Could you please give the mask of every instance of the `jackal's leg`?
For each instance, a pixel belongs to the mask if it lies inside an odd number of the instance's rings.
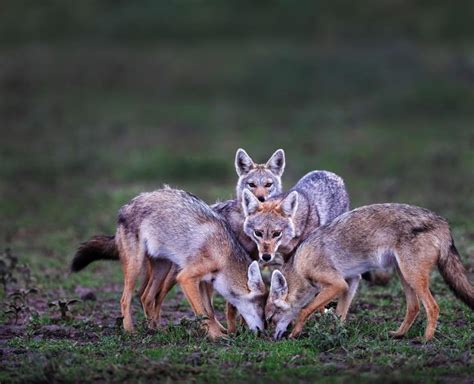
[[[430,276],[424,276],[418,279],[406,280],[413,288],[415,293],[421,301],[425,309],[427,317],[427,328],[426,326],[424,337],[426,341],[430,340],[434,335],[434,334],[439,313],[439,308],[430,291],[428,281]]]
[[[149,257],[145,262],[146,267],[145,268],[145,274],[143,277],[143,281],[138,293],[144,314],[145,317],[148,321],[151,316],[151,312],[152,308],[150,308],[151,304],[147,301],[147,297],[150,290],[152,290],[157,283],[152,279],[153,273],[153,268],[152,261]]]
[[[348,287],[347,292],[340,297],[337,304],[336,311],[336,315],[340,316],[341,321],[345,321],[350,306],[358,287],[362,275],[358,275],[358,276],[347,279]]]
[[[176,277],[178,273],[178,267],[176,264],[172,263],[171,267],[165,279],[161,288],[156,296],[155,303],[155,310],[152,318],[155,323],[159,325],[161,306],[165,298],[169,291],[173,288],[176,283]]]
[[[134,253],[130,246],[125,245],[120,248],[122,253],[121,258],[124,275],[124,284],[123,293],[121,299],[121,310],[123,318],[123,323],[124,329],[128,332],[132,332],[134,329],[131,310],[131,303],[136,282],[143,266],[145,255],[144,250],[137,246],[138,250]]]
[[[413,288],[411,287],[402,274],[399,268],[397,266],[397,272],[400,278],[404,291],[406,298],[407,304],[405,318],[400,326],[397,331],[391,331],[389,332],[393,337],[398,338],[404,336],[411,327],[417,316],[419,312],[419,303],[418,298]]]
[[[437,321],[439,313],[439,307],[432,295],[429,289],[428,283],[424,284],[422,282],[415,290],[423,305],[426,311],[427,315],[427,326],[425,330],[424,337],[426,341],[430,340],[434,335]]]
[[[165,260],[163,264],[163,268],[160,268],[160,264],[158,260],[148,257],[147,257],[145,262],[146,266],[146,270],[142,286],[140,292],[140,299],[143,309],[145,317],[149,320],[151,318],[154,307],[154,293],[160,289],[168,271],[168,269]]]
[[[313,300],[313,301],[301,310],[289,338],[295,338],[300,334],[308,317],[314,312],[321,309],[331,301],[339,296],[344,295],[348,289],[348,285],[341,275],[336,273],[332,274],[328,273],[317,273],[312,276],[312,280],[322,285],[322,289]]]
[[[234,333],[236,332],[237,322],[243,327],[247,327],[247,324],[242,316],[239,316],[238,309],[229,303],[227,303],[226,308],[226,319],[228,328],[228,333]],[[232,329],[230,331],[229,328],[230,328]]]
[[[207,316],[210,317],[213,312],[212,303],[212,285],[209,287],[210,284],[205,281],[201,281],[199,285],[200,293],[203,303],[205,309],[207,313]]]
[[[151,266],[148,278],[148,283],[141,297],[141,299],[145,314],[149,322],[149,328],[154,329],[159,325],[161,304],[164,298],[174,284],[175,283],[176,267],[171,261],[162,259],[149,259],[149,263]]]
[[[213,299],[214,289],[211,283],[208,283],[207,286],[207,294],[210,299],[210,305],[212,309],[213,307]],[[227,333],[227,331],[225,327],[216,319],[216,320],[219,325],[219,326],[224,333]]]
[[[150,289],[151,285],[151,276],[153,272],[152,271],[153,268],[152,259],[148,257],[145,262],[146,267],[145,268],[145,274],[144,274],[141,286],[138,292],[138,295],[140,298],[145,315],[147,318],[147,314],[143,305],[143,298],[145,298],[147,294],[147,291]]]
[[[426,341],[430,340],[434,335],[439,312],[439,308],[429,289],[429,275],[433,266],[437,259],[438,255],[438,251],[425,246],[421,254],[416,255],[417,264],[408,266],[403,261],[398,264],[401,273],[410,287],[413,288],[415,294],[421,301],[425,309],[427,316],[427,328],[426,326],[424,337]]]
[[[238,314],[237,308],[233,306],[233,305],[228,302],[226,304],[226,312],[227,330],[229,334],[237,332],[236,331],[236,318]]]
[[[208,282],[202,281],[200,284],[200,289],[202,300],[209,318],[211,318],[211,316],[214,316],[214,319],[220,328],[222,332],[226,332],[226,330],[219,321],[215,317],[215,313],[213,309],[213,288],[212,284]]]
[[[224,336],[220,328],[215,319],[214,311],[211,306],[211,313],[207,312],[201,295],[200,284],[201,278],[213,268],[208,268],[204,265],[200,266],[190,266],[182,270],[177,276],[177,281],[181,287],[196,316],[205,316],[209,318],[205,321],[208,327],[208,334],[211,339],[215,339]]]

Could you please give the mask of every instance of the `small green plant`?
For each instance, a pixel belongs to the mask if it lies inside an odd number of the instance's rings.
[[[15,319],[15,325],[17,325],[20,317],[21,312],[24,310],[24,306],[22,304],[18,304],[18,303],[13,302],[7,304],[7,308],[8,308],[5,312],[5,314],[10,315],[8,314],[13,314]]]
[[[60,310],[62,320],[68,320],[70,319],[69,314],[71,313],[70,306],[77,303],[81,302],[81,300],[75,299],[69,299],[71,300],[63,299],[58,299],[47,304],[51,308],[56,308]]]
[[[8,295],[10,301],[6,303],[7,311],[6,309],[5,314],[13,314],[15,318],[15,324],[17,324],[19,319],[22,312],[26,313],[31,314],[35,312],[33,308],[30,305],[28,301],[28,297],[33,294],[37,294],[38,290],[34,288],[28,289],[20,289],[13,292]]]
[[[30,295],[38,293],[38,290],[35,288],[29,288],[27,289],[19,289],[10,294],[9,297],[14,300],[23,303],[25,306],[28,302],[28,298]]]

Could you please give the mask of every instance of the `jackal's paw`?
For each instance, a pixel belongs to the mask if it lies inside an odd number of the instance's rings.
[[[227,336],[226,334],[219,329],[209,328],[207,335],[211,340],[215,341],[222,338],[226,338]]]
[[[123,323],[123,327],[125,331],[125,332],[129,333],[133,333],[135,330],[132,322],[126,322],[124,321]]]
[[[221,328],[221,325],[216,322],[208,322],[207,325],[207,335],[212,341],[222,338],[227,336]]]
[[[405,335],[405,333],[397,331],[390,331],[388,332],[390,336],[391,337],[395,339],[400,339],[404,337]]]
[[[433,339],[434,335],[434,330],[431,332],[425,332],[423,339],[422,337],[422,342],[424,343],[428,342]]]
[[[148,324],[148,329],[153,330],[157,330],[159,327],[159,320],[149,320],[147,326]]]

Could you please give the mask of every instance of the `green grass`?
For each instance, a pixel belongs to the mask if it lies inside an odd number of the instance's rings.
[[[324,382],[348,382],[357,378],[362,382],[387,378],[413,381],[440,382],[449,379],[468,379],[473,367],[469,365],[472,351],[472,336],[464,327],[453,327],[449,325],[451,316],[472,323],[474,315],[445,294],[439,299],[442,311],[438,333],[433,341],[427,344],[417,343],[410,339],[394,340],[388,337],[388,330],[395,328],[402,314],[398,299],[399,285],[392,283],[389,288],[364,289],[359,301],[377,306],[372,310],[360,310],[356,303],[357,312],[345,326],[339,325],[333,315],[327,314],[310,321],[303,336],[299,339],[274,342],[268,337],[257,337],[245,330],[231,339],[213,343],[203,338],[196,321],[183,321],[179,324],[164,326],[159,332],[150,332],[141,327],[134,336],[125,335],[119,330],[108,330],[104,336],[104,330],[95,325],[73,322],[70,327],[76,332],[85,332],[99,336],[93,341],[46,338],[37,339],[33,328],[26,336],[11,339],[6,345],[16,353],[5,359],[9,379],[19,379],[27,381],[70,381],[80,377],[82,381],[89,381],[99,377],[114,381],[132,379],[144,382],[155,379],[169,379],[183,380],[192,378],[198,382],[244,381],[263,376],[265,381],[309,380],[320,377]],[[395,299],[386,305],[380,305],[380,292],[392,294]],[[422,334],[424,323],[418,320],[410,334],[411,337]],[[19,361],[19,356],[23,356],[21,373],[9,365]]]
[[[118,326],[121,273],[118,263],[96,263],[80,274],[68,275],[68,266],[76,247],[94,233],[113,233],[117,209],[138,193],[160,187],[164,182],[186,189],[210,202],[232,197],[235,180],[233,161],[236,148],[243,147],[258,161],[265,161],[277,147],[286,149],[287,163],[284,179],[286,188],[311,169],[328,169],[344,177],[354,206],[385,201],[407,202],[427,207],[450,219],[457,246],[472,276],[474,248],[474,155],[474,90],[464,67],[474,60],[472,44],[466,43],[460,50],[441,44],[322,44],[256,39],[191,45],[162,43],[128,46],[75,43],[40,44],[5,48],[0,52],[0,90],[6,97],[1,101],[0,182],[0,249],[10,248],[20,264],[12,270],[18,281],[8,283],[8,292],[35,286],[39,293],[27,295],[16,326],[12,314],[6,312],[13,299],[0,287],[3,309],[0,315],[1,382],[152,381],[240,382],[254,380],[342,383],[365,382],[469,382],[473,375],[473,313],[454,298],[436,272],[431,286],[441,309],[436,340],[424,345],[413,340],[424,332],[424,315],[418,319],[406,340],[391,340],[387,334],[402,322],[405,299],[395,278],[388,287],[360,287],[345,327],[340,325],[329,315],[311,320],[300,339],[274,342],[267,336],[257,337],[244,330],[231,339],[213,343],[203,337],[182,296],[176,289],[167,300],[163,328],[156,332],[146,331],[139,305],[135,302],[135,318],[140,330],[133,336],[124,335]],[[98,301],[72,304],[68,319],[61,319],[57,308],[48,308],[48,302],[79,297],[77,287],[94,291]],[[221,314],[224,306],[220,298],[216,307]]]

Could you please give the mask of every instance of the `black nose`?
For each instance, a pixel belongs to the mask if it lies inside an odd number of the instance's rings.
[[[271,259],[271,255],[267,253],[266,253],[262,255],[262,260],[265,261],[269,261]]]
[[[259,196],[258,199],[260,202],[264,202],[265,201],[265,197],[261,196]]]

